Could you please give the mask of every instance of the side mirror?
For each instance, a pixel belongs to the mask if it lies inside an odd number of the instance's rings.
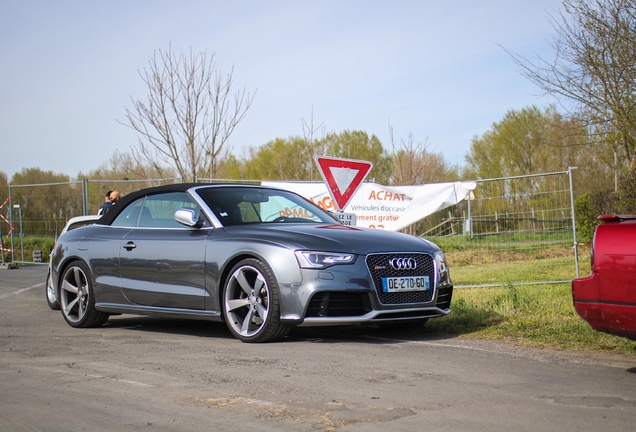
[[[194,210],[189,208],[181,208],[175,212],[174,216],[176,221],[183,225],[190,227],[197,227],[199,221],[196,217],[196,214]]]

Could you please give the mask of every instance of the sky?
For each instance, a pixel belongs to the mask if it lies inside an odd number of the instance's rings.
[[[207,52],[215,55],[217,69],[224,73],[234,69],[234,87],[255,94],[252,106],[229,140],[235,155],[241,159],[250,147],[258,147],[274,139],[303,135],[302,120],[320,125],[326,133],[359,130],[378,137],[388,151],[391,147],[389,123],[396,139],[406,139],[410,133],[416,142],[427,142],[430,150],[442,154],[448,163],[463,165],[473,138],[484,134],[509,111],[534,105],[544,107],[553,102],[523,76],[507,51],[530,58],[550,57],[554,30],[549,18],[558,12],[562,0],[437,0],[395,1],[323,0],[269,1],[65,0],[0,0],[0,170],[10,177],[28,167],[74,176],[97,169],[117,152],[127,153],[138,144],[137,133],[118,122],[125,122],[126,107],[132,108],[132,99],[146,100],[148,91],[139,74],[157,50]]]

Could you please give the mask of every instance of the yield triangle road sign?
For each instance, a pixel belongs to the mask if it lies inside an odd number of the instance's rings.
[[[370,171],[373,166],[371,162],[357,160],[337,158],[331,158],[318,156],[315,159],[323,178],[328,186],[328,190],[339,211],[342,211],[347,205]]]

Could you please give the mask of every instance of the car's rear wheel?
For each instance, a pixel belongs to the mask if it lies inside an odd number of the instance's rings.
[[[48,306],[53,310],[59,310],[60,306],[58,301],[56,295],[54,287],[52,283],[52,278],[51,273],[49,268],[46,279],[45,290],[45,295],[47,302]]]
[[[60,287],[59,300],[63,315],[68,324],[74,327],[84,328],[89,327],[95,327],[103,325],[108,320],[108,314],[96,310],[93,289],[93,282],[88,268],[84,262],[76,261],[70,264],[65,270],[59,286]]]
[[[224,286],[223,295],[223,311],[225,320],[230,330],[234,336],[244,342],[266,342],[280,339],[288,333],[289,327],[280,322],[280,295],[277,282],[267,267],[261,261],[254,259],[245,259],[233,267]]]

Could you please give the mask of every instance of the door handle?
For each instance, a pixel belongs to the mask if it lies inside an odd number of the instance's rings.
[[[137,247],[136,246],[134,243],[134,242],[131,241],[129,242],[122,247],[129,251]]]

